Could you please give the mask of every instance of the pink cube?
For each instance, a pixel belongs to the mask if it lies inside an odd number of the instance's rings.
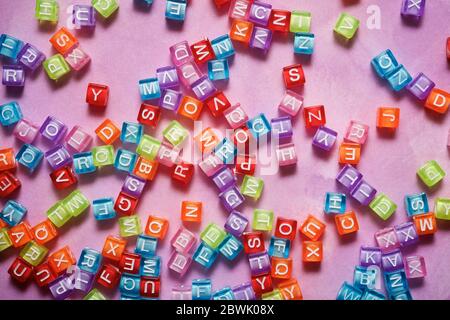
[[[163,142],[160,147],[157,155],[156,160],[162,165],[170,168],[174,166],[175,164],[179,162],[179,155],[180,149],[170,146],[167,142]]]
[[[378,247],[384,252],[391,251],[394,249],[399,248],[400,244],[397,237],[395,230],[396,229],[389,227],[391,228],[386,228],[379,231],[375,233],[375,239]]]
[[[278,162],[280,167],[295,165],[297,162],[297,157],[294,145],[293,143],[289,143],[287,144],[279,145],[276,150],[276,154]]]
[[[406,276],[408,279],[421,278],[425,277],[427,274],[425,262],[425,259],[421,256],[409,256],[405,258],[405,268]]]
[[[197,241],[195,235],[191,232],[182,226],[180,226],[180,227],[170,241],[172,247],[174,247],[176,251],[185,254],[189,253],[189,252],[196,243]]]
[[[70,52],[65,56],[65,59],[70,66],[70,67],[76,71],[80,70],[87,65],[90,61],[91,60],[89,55],[84,52],[80,47],[76,47]]]
[[[186,272],[189,268],[190,265],[192,261],[191,257],[178,252],[174,251],[170,257],[168,263],[168,268],[174,272],[180,277],[182,277]]]
[[[65,142],[66,146],[78,153],[82,152],[88,149],[93,139],[91,135],[90,135],[79,126],[74,126],[67,136],[66,135]]]
[[[174,45],[169,48],[170,52],[171,59],[174,65],[178,67],[187,62],[193,60],[193,56],[189,45],[187,41],[183,41]]]
[[[25,143],[32,144],[36,138],[38,133],[39,127],[39,126],[25,119],[21,119],[16,125],[13,132],[16,138]]]
[[[279,105],[279,110],[293,117],[296,116],[301,109],[303,105],[303,97],[296,93],[292,91],[288,90],[286,90],[282,100]]]
[[[181,81],[182,83],[185,87],[190,88],[193,83],[201,78],[203,75],[194,61],[189,61],[177,67],[178,77]]]
[[[344,141],[351,142],[363,145],[366,142],[368,135],[369,130],[369,126],[359,122],[352,120],[349,125],[347,129],[346,133],[344,137]]]
[[[222,160],[214,154],[210,154],[199,163],[200,168],[206,176],[211,177],[217,173],[220,169],[224,167],[224,164]]]
[[[232,129],[236,129],[241,127],[248,121],[249,117],[241,106],[240,103],[236,103],[238,104],[232,106],[224,111],[224,115],[228,123]]]

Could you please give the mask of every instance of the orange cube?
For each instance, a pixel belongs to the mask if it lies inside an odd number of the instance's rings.
[[[52,240],[57,236],[57,231],[53,224],[48,220],[45,220],[32,228],[32,232],[35,240],[38,244],[43,245]]]
[[[62,27],[50,38],[50,42],[56,50],[57,51],[63,55],[67,53],[73,48],[78,45],[78,41],[76,37],[72,35],[67,28],[63,27]]]
[[[0,171],[4,171],[14,169],[16,168],[16,162],[14,154],[14,150],[11,148],[8,148],[0,150]]]
[[[350,164],[355,165],[359,163],[360,158],[361,146],[358,144],[354,143],[342,142],[339,148],[339,163],[344,164]]]
[[[161,240],[165,238],[168,229],[169,223],[169,221],[165,219],[153,216],[149,216],[146,227],[144,233],[150,236],[161,239]]]
[[[302,260],[305,262],[321,262],[323,259],[323,248],[322,241],[303,241],[302,244],[303,253],[302,254]]]
[[[220,141],[220,140],[216,133],[209,127],[205,129],[201,132],[201,133],[194,137],[194,141],[197,143],[199,150],[203,153],[210,153],[216,146]]]
[[[278,287],[285,300],[303,300],[302,292],[297,280],[295,279],[289,279],[291,280],[284,281],[279,284]]]
[[[23,221],[8,230],[8,234],[14,248],[15,247],[16,248],[21,247],[26,244],[30,241],[33,240],[33,234],[32,234],[30,225],[27,222]]]
[[[230,32],[230,38],[235,41],[241,42],[248,45],[253,31],[253,23],[246,21],[235,19],[232,24]]]
[[[116,236],[111,236],[111,235],[106,238],[102,251],[102,256],[111,260],[119,262],[121,258],[126,246],[126,240]]]
[[[325,230],[326,225],[322,222],[310,214],[307,219],[305,221],[301,226],[299,231],[302,234],[312,241],[317,241],[322,235]]]
[[[200,223],[202,219],[202,202],[187,201],[183,201],[182,203],[181,210],[181,220],[184,222],[191,222]]]
[[[68,246],[66,246],[62,248],[51,254],[48,258],[48,263],[50,267],[55,274],[60,274],[67,270],[72,265],[76,264],[76,260],[73,255],[73,254]]]
[[[400,116],[400,108],[381,107],[379,109],[378,107],[377,118],[377,128],[384,129],[394,129],[398,128],[399,124]]]
[[[338,234],[342,236],[343,235],[350,234],[358,231],[359,230],[359,226],[357,218],[354,212],[350,211],[342,214],[335,215],[335,221],[337,228]]]
[[[193,120],[197,120],[199,117],[203,108],[203,102],[192,97],[188,96],[184,96],[182,99],[178,109],[178,114]]]
[[[442,114],[446,113],[449,107],[450,103],[450,93],[447,92],[443,90],[435,88],[433,88],[430,93],[426,101],[425,102],[425,107],[438,113]]]
[[[271,274],[272,278],[277,279],[290,279],[292,274],[292,258],[284,258],[272,257],[271,262]]]
[[[121,131],[120,130],[110,119],[106,119],[99,127],[95,130],[95,132],[99,138],[101,140],[106,144],[113,144],[120,136]]]
[[[156,174],[159,164],[158,162],[151,160],[146,159],[142,157],[138,157],[137,161],[134,168],[133,173],[134,175],[142,178],[146,180],[151,181],[153,180]]]
[[[437,229],[437,225],[436,220],[434,213],[427,213],[425,214],[415,215],[414,214],[413,219],[417,232],[418,235],[430,235],[436,233]]]

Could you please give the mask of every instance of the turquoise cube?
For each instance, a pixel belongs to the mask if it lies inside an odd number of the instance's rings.
[[[413,217],[411,216],[427,213],[429,212],[429,207],[427,195],[424,193],[419,193],[421,194],[406,195],[405,198],[405,206],[408,218],[409,217]]]
[[[336,214],[344,213],[346,210],[346,195],[342,193],[327,192],[326,194],[325,203],[324,209],[325,213],[329,214],[338,213]]]
[[[152,277],[156,278],[160,277],[161,271],[161,258],[158,256],[155,256],[151,257],[143,257],[141,260],[140,271],[140,275],[144,277]]]
[[[353,286],[363,291],[370,289],[375,287],[377,283],[380,283],[381,279],[380,280],[381,274],[380,269],[370,268],[365,267],[361,266],[356,266],[354,270],[353,282]]]
[[[371,60],[371,64],[374,69],[379,77],[386,79],[399,65],[399,63],[390,49],[387,49],[375,57]]]
[[[314,48],[315,37],[314,34],[310,33],[296,33],[294,39],[294,53],[296,54],[300,54],[309,55],[313,54]]]
[[[91,173],[96,171],[96,168],[94,164],[94,160],[92,152],[84,152],[82,153],[77,153],[73,155],[73,161],[74,171],[78,174],[86,174]]]
[[[221,60],[212,60],[208,61],[208,74],[209,78],[213,81],[225,80],[229,79],[229,68],[228,61],[224,59],[219,59]]]
[[[166,6],[165,15],[166,19],[171,20],[180,21],[184,21],[186,16],[186,0],[167,0],[166,2]]]
[[[392,300],[413,300],[412,296],[409,290],[404,290],[406,291],[395,292],[391,294],[389,294],[389,298]]]
[[[122,127],[120,138],[123,143],[138,144],[141,140],[143,134],[144,128],[143,130],[143,125],[137,123],[129,122],[123,122]]]
[[[22,119],[23,119],[23,115],[20,106],[16,101],[12,101],[12,102],[7,103],[0,106],[0,122],[2,126],[9,126],[13,125],[17,123]]]
[[[215,250],[211,248],[202,242],[201,242],[194,254],[193,256],[193,260],[202,266],[208,269],[210,268],[215,261],[218,255],[218,251]]]
[[[84,248],[81,253],[77,264],[80,269],[90,273],[96,274],[98,271],[101,265],[102,259],[102,255],[99,251],[89,248]]]
[[[366,290],[361,298],[361,300],[386,300],[386,297],[381,293],[377,291],[373,290]]]
[[[28,144],[23,144],[16,156],[16,160],[25,167],[31,172],[32,172],[38,167],[42,160],[43,156],[43,152],[38,148],[32,145]]]
[[[215,292],[212,297],[212,300],[235,300],[235,297],[233,292],[231,288],[230,287],[226,287],[222,289]]]
[[[271,126],[265,115],[262,113],[247,122],[247,126],[255,139],[259,139],[263,137],[268,135],[271,131]]]
[[[243,249],[243,246],[241,242],[231,234],[228,234],[224,241],[223,241],[219,247],[219,252],[226,258],[231,261],[235,259],[240,253]]]
[[[407,280],[405,272],[402,270],[398,271],[388,273],[384,273],[384,278],[386,291],[387,291],[389,296],[390,296],[396,293],[408,291],[409,290],[409,286]]]
[[[3,209],[0,212],[0,218],[10,226],[14,226],[21,222],[25,216],[27,212],[27,208],[21,204],[13,200],[8,200],[5,205]]]
[[[363,292],[357,288],[354,287],[346,282],[344,282],[344,283],[341,287],[338,293],[336,300],[360,300],[362,296]]]
[[[272,236],[270,241],[268,254],[272,257],[287,258],[289,257],[290,249],[290,241],[289,239],[279,238]]]
[[[147,258],[155,256],[158,243],[158,239],[153,237],[141,234],[137,238],[135,250],[135,253],[139,254],[143,257],[147,257]]]
[[[114,166],[117,170],[126,172],[131,173],[133,170],[136,162],[137,156],[137,154],[133,152],[129,151],[125,149],[118,149],[115,160],[114,165]]]
[[[237,150],[233,142],[227,138],[225,138],[219,143],[218,143],[214,149],[214,152],[217,157],[222,160],[222,162],[226,164],[232,164],[237,153]]]
[[[139,89],[142,101],[157,99],[161,97],[161,92],[159,83],[157,78],[147,78],[149,79],[144,79],[139,81]]]
[[[115,202],[113,198],[102,198],[98,199],[94,199],[92,204],[93,208],[93,212],[95,219],[99,221],[112,219],[116,217],[116,213],[114,209],[114,202]]]
[[[139,298],[140,296],[140,276],[138,275],[123,273],[121,277],[119,286],[119,290],[121,294],[122,295],[134,298]]]
[[[235,54],[235,50],[233,46],[232,42],[228,34],[226,34],[216,38],[211,41],[211,45],[215,54],[217,60],[218,59],[225,59],[230,57],[234,55]]]
[[[388,76],[387,80],[391,87],[394,91],[399,91],[405,88],[413,79],[409,72],[405,69],[403,65],[400,65],[394,70],[390,76]]]
[[[191,288],[192,292],[192,300],[209,300],[211,299],[212,291],[212,283],[210,279],[194,279],[192,282]]]
[[[0,34],[0,55],[13,60],[16,60],[18,55],[24,44],[22,41],[6,34],[2,34],[1,36]]]

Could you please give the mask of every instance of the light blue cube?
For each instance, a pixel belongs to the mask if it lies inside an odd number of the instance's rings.
[[[143,257],[149,258],[155,256],[158,243],[158,239],[153,237],[141,234],[137,238],[135,250],[135,253],[139,254]]]
[[[0,218],[10,226],[14,226],[21,222],[25,216],[27,212],[27,208],[21,204],[13,200],[8,200],[3,208],[0,213]]]
[[[93,212],[95,219],[99,221],[112,219],[116,217],[116,213],[114,209],[114,202],[115,202],[113,198],[99,198],[101,199],[97,199],[93,200]]]
[[[192,282],[191,288],[192,292],[192,300],[209,300],[211,299],[212,291],[212,284],[210,279],[194,279]]]
[[[91,173],[96,171],[96,168],[94,164],[94,160],[92,152],[88,151],[90,152],[77,153],[73,155],[73,164],[75,173],[80,174],[86,174]]]
[[[237,150],[233,142],[227,138],[225,138],[219,143],[218,143],[214,149],[214,152],[217,157],[222,160],[222,162],[226,164],[230,164],[234,162],[234,159],[237,153]]]
[[[363,295],[361,298],[361,300],[386,300],[386,297],[381,293],[377,291],[373,290],[368,290],[364,291]]]
[[[161,270],[161,258],[158,256],[155,256],[151,257],[141,258],[140,273],[140,275],[144,277],[152,277],[157,278],[160,276]]]
[[[141,100],[145,101],[148,100],[159,99],[161,95],[161,92],[159,83],[157,78],[147,78],[149,79],[144,79],[139,81],[139,89],[141,97]]]
[[[210,80],[214,81],[225,80],[229,79],[229,68],[228,61],[224,59],[219,59],[221,60],[212,60],[208,61],[208,75],[210,79]]]
[[[384,274],[384,278],[386,291],[387,291],[389,296],[395,295],[397,293],[404,292],[409,290],[409,287],[405,272],[402,270],[393,272],[385,273]]]
[[[226,258],[231,261],[235,259],[242,251],[243,250],[243,246],[241,242],[231,234],[228,234],[224,241],[223,240],[219,247],[219,252]]]
[[[371,64],[374,69],[379,77],[386,79],[399,65],[399,63],[390,49],[387,49],[372,59]]]
[[[138,275],[123,273],[120,280],[119,289],[121,295],[133,298],[139,298],[140,296],[140,276]]]
[[[287,258],[289,257],[290,249],[290,240],[288,239],[279,238],[272,236],[270,241],[268,254],[272,257]]]
[[[412,296],[409,290],[407,290],[403,291],[395,292],[389,295],[390,299],[393,300],[413,300]]]
[[[137,156],[137,154],[132,152],[125,149],[118,149],[115,159],[114,164],[114,166],[117,170],[126,172],[131,173],[133,170],[136,162]]]
[[[354,287],[346,282],[344,282],[339,291],[336,300],[360,300],[362,296],[363,292],[357,288]]]
[[[143,126],[142,124],[130,122],[123,122],[122,127],[120,138],[122,142],[123,143],[138,144],[141,140],[144,131]]]
[[[12,102],[7,103],[0,106],[0,122],[2,126],[10,126],[15,124],[19,122],[23,117],[23,115],[20,106],[16,101],[12,101]]]
[[[22,41],[6,34],[2,34],[1,36],[0,34],[0,55],[9,58],[13,60],[16,60],[18,55],[24,44]]]
[[[95,274],[97,273],[101,265],[102,259],[102,255],[99,251],[89,248],[84,248],[81,253],[77,264],[80,269],[87,272]]]
[[[336,214],[345,213],[346,209],[346,195],[342,193],[328,192],[326,194],[324,210],[326,214],[331,214],[338,213]]]
[[[218,255],[217,251],[211,248],[202,242],[198,247],[193,256],[193,260],[202,266],[208,269],[210,268],[215,261]]]
[[[361,266],[356,266],[354,270],[353,286],[363,291],[374,288],[381,283],[381,270],[378,268],[373,267],[373,266],[369,268]]]
[[[218,59],[225,59],[230,57],[234,55],[235,54],[235,50],[233,46],[232,42],[228,34],[226,34],[216,38],[211,41],[211,45],[215,54],[217,60]]]
[[[310,33],[296,33],[294,39],[294,53],[296,54],[300,54],[309,55],[313,54],[314,48],[315,37],[314,34]]]
[[[255,139],[260,139],[260,138],[268,135],[271,131],[271,126],[265,115],[262,113],[251,119],[247,122],[247,126]]]
[[[393,90],[397,92],[405,88],[413,79],[412,77],[402,64],[394,70],[390,76],[388,76],[387,80]]]
[[[405,198],[405,206],[408,218],[409,217],[413,217],[411,216],[427,213],[429,212],[429,207],[427,195],[424,193],[419,194],[406,195]]]
[[[215,292],[212,297],[212,300],[235,300],[235,297],[233,292],[231,288],[230,287],[226,287],[222,289]]]
[[[42,160],[44,155],[42,151],[38,148],[32,145],[28,144],[23,144],[16,156],[16,161],[17,161],[31,172],[32,172],[38,167]]]
[[[184,21],[186,16],[186,0],[167,0],[166,2],[166,6],[165,15],[166,19],[171,20],[180,21]]]

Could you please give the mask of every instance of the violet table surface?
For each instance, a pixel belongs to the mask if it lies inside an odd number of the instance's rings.
[[[360,244],[374,244],[373,234],[379,229],[407,221],[402,197],[408,193],[428,192],[432,207],[435,197],[450,197],[449,177],[432,193],[416,178],[416,170],[429,159],[437,160],[446,172],[450,173],[449,154],[446,145],[450,122],[448,115],[435,116],[425,111],[421,104],[406,92],[396,94],[377,78],[370,66],[370,59],[388,47],[413,75],[423,72],[445,90],[450,90],[450,67],[445,58],[445,42],[450,33],[448,21],[450,6],[449,0],[427,1],[425,13],[419,26],[407,24],[400,17],[400,0],[380,1],[279,0],[270,1],[275,8],[307,10],[312,13],[312,31],[316,37],[314,53],[310,59],[293,55],[292,36],[276,35],[267,57],[237,45],[237,53],[230,67],[231,80],[223,88],[232,103],[240,102],[251,117],[263,111],[269,119],[278,116],[277,107],[284,90],[281,72],[282,67],[295,63],[303,63],[307,81],[301,92],[305,98],[305,105],[325,104],[328,126],[338,131],[340,141],[350,120],[354,119],[370,125],[370,132],[358,167],[372,185],[392,198],[400,206],[394,216],[385,223],[368,210],[350,201],[349,206],[357,212],[360,228],[356,236],[345,240],[338,236],[333,220],[325,217],[322,211],[325,192],[338,190],[334,179],[338,171],[337,147],[327,156],[314,151],[311,144],[312,134],[304,129],[303,118],[294,122],[294,142],[300,159],[296,171],[264,177],[265,185],[262,197],[255,203],[248,199],[241,211],[250,219],[253,208],[273,209],[276,215],[303,221],[309,213],[327,222],[324,238],[324,260],[317,269],[302,264],[300,239],[296,239],[292,249],[293,275],[299,280],[305,299],[334,299],[343,281],[352,281],[354,268],[357,263]],[[107,117],[118,123],[135,120],[140,104],[137,81],[155,75],[155,69],[169,64],[169,46],[183,40],[193,43],[206,36],[212,39],[229,31],[230,24],[225,10],[217,10],[211,1],[202,0],[192,1],[187,10],[187,19],[181,29],[167,23],[164,18],[165,1],[157,0],[148,11],[137,8],[132,1],[121,0],[118,14],[109,22],[98,22],[94,33],[75,32],[83,48],[93,58],[89,68],[60,85],[53,84],[41,70],[27,79],[22,93],[1,88],[1,103],[16,99],[20,103],[25,117],[39,124],[51,113],[71,127],[77,124],[94,134],[94,129]],[[211,270],[205,271],[194,264],[182,280],[170,275],[166,266],[170,252],[169,240],[180,225],[180,205],[183,200],[204,201],[204,216],[201,226],[192,229],[197,235],[210,221],[223,225],[227,215],[219,202],[215,188],[198,169],[189,189],[173,185],[166,169],[162,170],[146,190],[137,210],[144,225],[149,214],[171,219],[168,235],[157,249],[163,260],[161,298],[170,300],[172,287],[178,284],[189,285],[193,278],[212,278],[214,291],[225,286],[234,286],[250,279],[249,265],[243,254],[235,263],[220,257]],[[436,236],[421,241],[419,246],[407,252],[425,256],[428,274],[423,282],[412,284],[412,296],[417,299],[450,299],[450,224],[440,223]],[[34,0],[10,1],[0,0],[0,31],[32,43],[48,55],[55,54],[48,40],[56,29],[40,28],[34,17]],[[16,172],[24,185],[16,199],[29,208],[27,219],[33,225],[45,219],[46,210],[70,191],[56,192],[49,179],[50,168],[45,161],[33,176],[21,168]],[[118,222],[96,222],[90,209],[83,217],[75,218],[60,230],[60,237],[49,246],[52,251],[68,244],[77,258],[84,246],[101,250],[107,234],[118,234]],[[19,250],[9,249],[0,254],[0,299],[51,299],[48,290],[40,290],[34,283],[21,288],[9,278],[7,270]],[[80,177],[79,188],[91,200],[102,197],[117,197],[125,175],[106,169],[99,174]],[[381,106],[395,106],[401,108],[400,126],[394,137],[384,136],[375,129],[376,109]],[[361,19],[361,25],[356,37],[349,45],[343,45],[331,31],[337,18],[343,10]],[[110,98],[106,112],[91,112],[84,100],[88,81],[110,85]],[[367,7],[373,4],[381,7],[381,30],[370,30],[366,27]],[[3,127],[0,131],[0,147],[15,147],[16,153],[21,144]],[[224,130],[226,122],[213,119],[206,109],[201,118],[205,124]],[[162,128],[174,117],[165,111],[157,130],[146,129],[146,133],[161,137]],[[65,25],[67,17],[66,8],[74,2],[60,0],[60,26]],[[107,297],[118,298],[118,292],[98,287]],[[129,241],[129,249],[133,248],[135,241]],[[86,0],[78,0],[79,4],[91,2]],[[191,128],[191,124],[183,120],[183,124]],[[46,148],[40,140],[36,145]]]

